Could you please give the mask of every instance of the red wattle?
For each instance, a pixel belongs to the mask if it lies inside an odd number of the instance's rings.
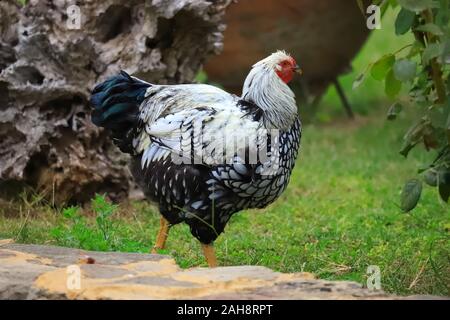
[[[279,76],[281,80],[287,84],[288,83],[293,79],[294,74],[292,70],[291,69],[287,69],[287,70],[276,71],[277,75]]]

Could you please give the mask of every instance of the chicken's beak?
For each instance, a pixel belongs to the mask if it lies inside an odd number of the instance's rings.
[[[303,73],[302,69],[297,65],[294,67],[294,70],[297,74],[302,75]]]

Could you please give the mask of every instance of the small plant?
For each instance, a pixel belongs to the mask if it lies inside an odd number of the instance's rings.
[[[114,226],[111,217],[117,210],[117,205],[112,204],[106,200],[104,196],[97,195],[92,201],[92,207],[96,215],[96,220],[97,226],[101,232],[103,236],[104,241],[108,243],[110,242],[114,228]]]
[[[204,70],[200,70],[197,74],[195,78],[195,82],[204,84],[208,83],[208,76]]]
[[[115,235],[117,228],[112,219],[112,217],[117,210],[117,206],[107,201],[104,196],[97,194],[91,202],[93,210],[96,216],[95,225],[89,224],[87,219],[81,215],[79,207],[71,207],[67,208],[62,211],[63,218],[63,222],[50,232],[59,245],[74,247],[78,247],[89,250],[108,251],[117,250],[118,242]]]
[[[441,198],[444,202],[448,202],[450,195],[450,105],[449,100],[450,30],[449,23],[450,17],[449,0],[391,0],[387,1],[373,1],[383,7],[383,12],[389,6],[401,6],[395,24],[395,33],[399,36],[409,32],[413,34],[415,41],[409,45],[393,53],[388,53],[367,67],[365,71],[354,81],[354,88],[359,86],[368,73],[376,80],[384,81],[386,95],[394,100],[400,92],[403,86],[408,86],[410,101],[407,105],[417,106],[420,111],[420,115],[406,132],[400,154],[407,158],[410,151],[417,146],[422,145],[426,151],[432,151],[436,153],[435,160],[419,169],[418,173],[422,175],[422,179],[412,179],[406,182],[401,195],[401,207],[403,211],[407,212],[415,208],[420,198],[422,190],[422,181],[431,186],[436,187]],[[406,110],[400,102],[396,101],[388,110],[387,119],[394,120],[400,112],[412,111],[413,107]]]

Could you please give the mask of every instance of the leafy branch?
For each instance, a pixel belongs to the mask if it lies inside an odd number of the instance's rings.
[[[364,72],[358,76],[354,83],[354,88],[358,87],[364,80],[369,72],[373,79],[384,81],[386,95],[391,99],[395,100],[405,85],[409,88],[409,104],[418,106],[421,111],[419,117],[411,126],[404,136],[404,142],[399,154],[406,157],[413,148],[423,144],[425,151],[432,151],[436,153],[436,158],[432,163],[418,170],[418,174],[422,174],[422,179],[413,179],[408,181],[403,188],[401,203],[401,208],[406,212],[412,210],[419,202],[422,189],[422,181],[431,186],[436,187],[442,200],[448,202],[450,195],[450,107],[449,98],[450,30],[449,23],[450,17],[449,0],[391,0],[382,2],[385,10],[387,6],[400,7],[395,23],[395,33],[399,36],[409,32],[414,34],[415,42],[392,53],[386,54],[368,66]],[[396,100],[388,110],[387,119],[392,120],[396,119],[397,115],[405,109],[400,102]],[[373,1],[374,4],[380,4],[380,1]],[[358,1],[360,8],[362,2]]]

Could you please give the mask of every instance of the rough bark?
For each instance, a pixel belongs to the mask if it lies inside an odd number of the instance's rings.
[[[130,176],[124,158],[112,144],[106,133],[90,123],[89,93],[95,84],[122,69],[134,75],[155,83],[178,83],[191,82],[207,56],[218,53],[222,49],[223,13],[229,1],[187,0],[133,0],[77,1],[81,14],[81,29],[69,29],[67,21],[72,21],[71,11],[67,11],[68,6],[76,2],[59,0],[47,1],[42,0],[30,1],[24,6],[20,6],[18,1],[2,0],[0,6],[0,192],[3,196],[16,193],[26,186],[30,186],[56,203],[71,202],[82,202],[90,198],[94,192],[107,192],[113,198],[122,198],[128,194],[130,187]]]

